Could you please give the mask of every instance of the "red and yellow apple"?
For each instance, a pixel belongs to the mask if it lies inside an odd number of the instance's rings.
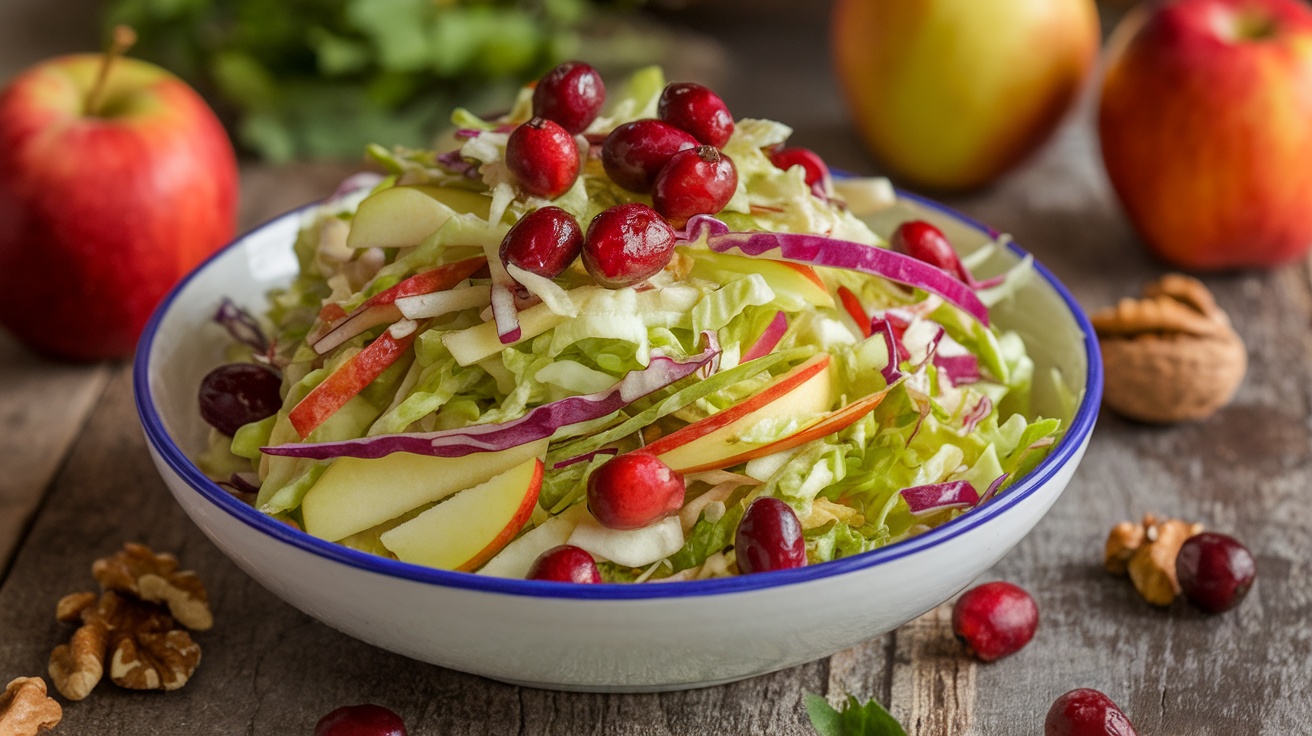
[[[1134,226],[1155,254],[1178,267],[1209,270],[1281,264],[1301,258],[1312,246],[1312,8],[1297,0],[1181,0],[1126,19],[1134,26],[1117,30],[1119,51],[1111,61],[1103,87],[1099,118],[1101,144],[1108,175]]]
[[[964,189],[987,183],[1018,163],[1049,136],[1073,102],[1092,68],[1099,45],[1099,23],[1094,0],[837,0],[832,11],[832,40],[835,69],[858,130],[871,152],[894,172],[919,185],[940,189]]]
[[[94,95],[104,55],[77,55],[52,59],[17,75],[0,94],[0,324],[34,349],[63,358],[92,359],[129,356],[152,310],[174,282],[232,237],[235,229],[238,178],[233,148],[215,115],[192,89],[165,70],[134,59],[117,59]]]
[[[509,543],[528,521],[539,497],[544,467],[541,459],[533,458],[477,486],[463,490],[405,523],[381,534],[379,541],[402,561],[448,570],[472,571],[491,559]]]

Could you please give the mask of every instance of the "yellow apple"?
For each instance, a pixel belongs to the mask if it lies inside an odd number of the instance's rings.
[[[472,571],[490,559],[511,541],[528,520],[537,501],[543,476],[543,462],[533,458],[477,486],[464,490],[403,524],[381,534],[380,542],[403,561],[442,569]]]
[[[375,459],[343,458],[334,461],[305,496],[302,505],[304,526],[307,533],[333,542],[385,522],[421,506],[441,500],[528,461],[543,456],[548,441],[542,440],[498,452],[477,453],[455,458],[428,457],[406,453],[396,453]]]
[[[835,68],[857,127],[870,150],[894,172],[915,183],[937,189],[962,189],[986,184],[1019,162],[1049,136],[1073,101],[1092,68],[1099,47],[1099,24],[1094,0],[837,0],[832,11],[832,39]]]

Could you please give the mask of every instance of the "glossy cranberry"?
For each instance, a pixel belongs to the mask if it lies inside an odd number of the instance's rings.
[[[582,254],[584,266],[597,283],[608,288],[619,288],[639,283],[661,271],[669,262],[674,252],[675,242],[675,231],[655,210],[641,203],[628,203],[609,208],[595,217],[588,227]]]
[[[952,619],[954,633],[973,655],[984,662],[991,662],[1019,651],[1032,639],[1038,624],[1038,609],[1032,597],[1023,589],[1011,583],[997,581],[978,586],[966,592],[955,604]]]
[[[1044,736],[1137,736],[1136,732],[1126,716],[1109,697],[1096,690],[1084,688],[1070,691],[1057,698],[1048,712],[1044,726]]]
[[[320,719],[314,730],[314,736],[407,736],[407,731],[403,721],[397,714],[381,706],[370,704],[361,704],[338,708]]]
[[[890,241],[891,249],[905,254],[941,269],[963,281],[968,280],[969,276],[946,237],[938,228],[927,222],[918,220],[905,222],[896,229]]]
[[[534,211],[521,218],[507,233],[501,244],[499,253],[503,262],[547,278],[554,278],[565,270],[581,252],[583,243],[582,230],[573,216],[559,207],[549,206]]]
[[[1176,560],[1177,578],[1184,593],[1193,604],[1206,612],[1219,613],[1232,609],[1244,599],[1252,585],[1256,574],[1255,560],[1247,548],[1232,537],[1220,533],[1204,532],[1188,538],[1182,546]]]
[[[783,501],[772,497],[760,497],[753,501],[744,514],[736,530],[734,547],[739,571],[745,574],[802,567],[807,564],[805,544],[800,523],[793,509]]]
[[[589,509],[598,522],[611,529],[628,530],[641,528],[680,510],[685,497],[685,483],[683,477],[654,455],[642,453],[627,453],[613,458],[594,470],[588,481],[587,493]]]
[[[527,579],[563,582],[584,583],[601,583],[601,577],[594,559],[590,553],[578,547],[570,545],[561,545],[545,551],[536,559],[527,575]]]
[[[576,142],[570,134],[557,123],[540,117],[535,117],[511,131],[505,153],[505,162],[519,187],[529,194],[549,199],[558,197],[571,187],[579,173],[581,161]]]
[[[700,142],[720,149],[729,141],[734,129],[733,118],[722,99],[708,88],[694,83],[676,83],[667,85],[658,102],[658,117],[674,126],[691,134]]]
[[[650,192],[658,174],[674,155],[680,151],[696,147],[699,143],[692,135],[662,121],[651,119],[642,119],[618,126],[607,137],[602,147],[602,163],[607,174],[616,184],[630,191],[642,193]]]
[[[594,68],[584,62],[570,61],[558,65],[539,80],[534,90],[532,101],[533,115],[554,121],[571,134],[581,133],[593,122],[604,103],[605,89],[601,76]]]
[[[814,187],[818,185],[822,187],[830,180],[830,172],[824,161],[814,152],[808,149],[799,147],[777,148],[770,153],[770,159],[773,164],[780,169],[786,170],[796,166],[801,166],[805,175],[805,183],[809,186]]]
[[[222,433],[230,436],[246,424],[264,419],[276,413],[281,406],[281,378],[277,372],[265,366],[251,363],[236,363],[220,366],[213,370],[202,379],[199,391],[199,409],[202,419]]]
[[[676,153],[657,176],[653,190],[653,205],[660,214],[673,221],[683,221],[697,214],[715,214],[723,209],[735,192],[738,180],[736,169],[731,159],[708,144]]]

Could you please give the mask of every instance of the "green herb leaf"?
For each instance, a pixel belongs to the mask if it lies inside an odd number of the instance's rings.
[[[862,705],[854,696],[848,696],[841,711],[835,709],[821,696],[808,693],[804,701],[811,723],[820,736],[908,736],[902,726],[873,698]]]

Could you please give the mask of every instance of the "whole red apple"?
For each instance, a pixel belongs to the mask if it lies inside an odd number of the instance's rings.
[[[1211,270],[1275,265],[1301,258],[1312,246],[1312,8],[1298,0],[1179,0],[1126,20],[1136,25],[1117,33],[1126,40],[1110,65],[1104,84],[1099,123],[1103,156],[1110,179],[1135,227],[1159,258],[1185,268]]]
[[[129,356],[153,308],[178,279],[234,235],[237,193],[237,171],[233,148],[215,115],[194,91],[167,71],[134,59],[118,59],[108,69],[101,89],[88,102],[106,57],[90,54],[53,58],[18,75],[0,94],[0,323],[33,349],[59,357],[84,360]]]

